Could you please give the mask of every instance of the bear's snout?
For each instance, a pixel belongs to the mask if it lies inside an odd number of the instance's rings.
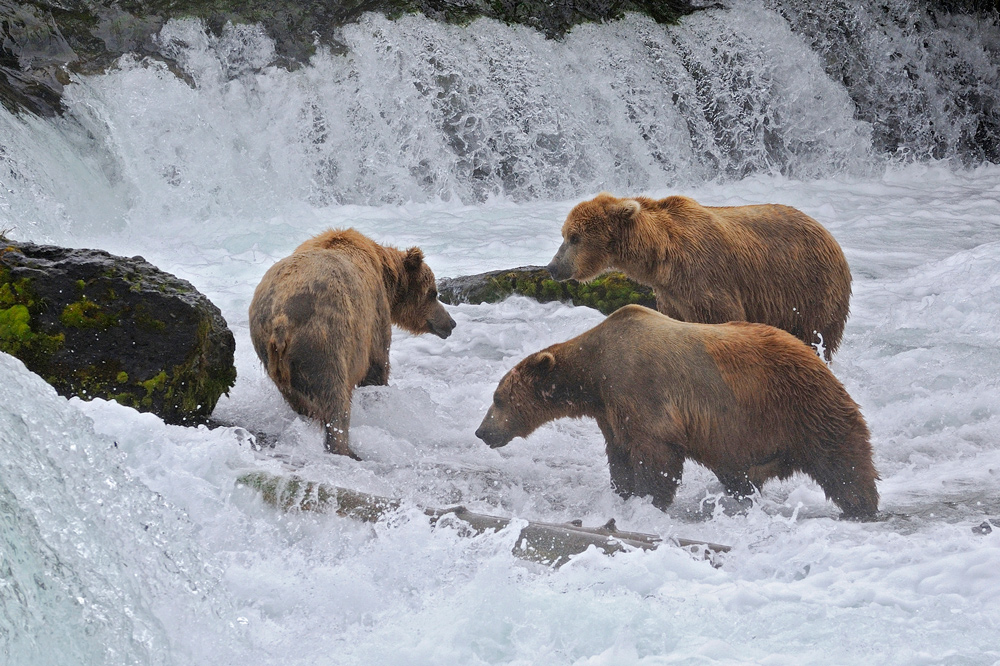
[[[552,278],[558,281],[568,280],[571,276],[571,272],[569,270],[562,267],[554,261],[546,267]]]
[[[546,267],[552,278],[558,281],[568,280],[572,275],[573,271],[572,261],[567,260],[567,243],[562,243],[551,261]]]
[[[484,426],[480,426],[475,433],[477,437],[485,443],[491,448],[500,448],[507,444],[509,440],[499,433]]]
[[[511,437],[494,427],[495,418],[492,406],[488,411],[481,424],[474,434],[491,448],[498,448],[507,444],[511,439]]]
[[[451,334],[457,324],[452,317],[445,311],[443,307],[439,306],[439,312],[435,313],[432,317],[428,319],[428,326],[431,332],[443,339],[448,338]]]

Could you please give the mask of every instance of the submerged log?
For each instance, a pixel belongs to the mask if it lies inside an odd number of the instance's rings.
[[[238,483],[259,491],[266,503],[285,511],[334,511],[339,515],[373,523],[401,507],[402,501],[303,479],[296,476],[285,476],[264,472],[249,472],[238,477]],[[530,521],[522,528],[512,553],[517,557],[557,567],[567,562],[571,556],[582,552],[592,545],[609,555],[635,548],[646,550],[656,548],[663,540],[657,535],[617,530],[613,519],[601,527],[585,527],[578,521],[561,524]],[[511,523],[511,519],[475,513],[462,506],[447,508],[426,508],[422,511],[435,524],[447,516],[453,516],[464,523],[472,533],[479,534],[489,530],[502,530]],[[675,545],[714,562],[715,555],[730,551],[730,546],[674,537],[669,540]]]

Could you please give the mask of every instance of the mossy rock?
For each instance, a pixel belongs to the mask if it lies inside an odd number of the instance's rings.
[[[134,408],[155,413],[171,424],[193,424],[206,422],[218,400],[235,383],[234,338],[218,308],[189,283],[160,270],[139,257],[122,258],[97,250],[68,249],[14,241],[0,237],[0,350],[20,358],[27,367],[53,385],[61,395],[111,399]]]
[[[541,302],[559,301],[591,307],[607,315],[627,304],[637,304],[655,308],[655,296],[652,290],[631,280],[619,272],[604,273],[591,281],[584,283],[573,280],[558,282],[552,279],[548,271],[543,267],[529,266],[474,275],[438,280],[439,299],[446,304],[471,303],[495,303],[515,294],[532,298]]]

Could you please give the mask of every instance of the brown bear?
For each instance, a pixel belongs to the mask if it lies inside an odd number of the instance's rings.
[[[651,495],[654,506],[664,510],[672,501],[687,458],[712,470],[731,494],[745,498],[770,478],[785,479],[798,470],[812,477],[849,518],[872,518],[879,503],[868,428],[855,402],[825,364],[809,347],[781,329],[753,323],[702,324],[681,322],[639,305],[620,308],[597,326],[576,337],[525,358],[503,377],[476,435],[492,448],[504,446],[515,437],[526,437],[545,422],[564,417],[593,417],[604,435],[613,488],[622,497]]]
[[[249,309],[251,338],[256,352],[269,375],[294,410],[324,423],[326,450],[358,459],[349,447],[348,434],[352,393],[355,386],[387,385],[389,370],[389,352],[392,323],[416,334],[430,332],[447,339],[456,324],[438,300],[435,279],[417,247],[404,251],[378,244],[353,229],[327,231],[301,244],[291,255],[271,266],[256,289]]]
[[[839,346],[848,314],[852,278],[842,250],[832,235],[813,219],[791,207],[780,205],[756,205],[729,207],[706,207],[687,197],[673,196],[657,200],[644,197],[620,198],[603,193],[572,208],[562,228],[563,242],[547,268],[555,280],[589,280],[608,269],[616,269],[655,290],[658,311],[681,321],[711,323],[745,320],[780,327],[810,345],[822,344],[828,361]]]

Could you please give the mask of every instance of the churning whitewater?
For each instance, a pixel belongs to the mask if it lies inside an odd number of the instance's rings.
[[[213,414],[227,428],[183,428],[104,400],[63,399],[12,356],[0,354],[0,659],[9,664],[743,664],[992,664],[1000,661],[1000,528],[1000,425],[1000,166],[983,162],[966,139],[976,132],[949,99],[996,90],[998,58],[972,24],[959,17],[911,48],[915,10],[888,24],[851,3],[826,3],[829,24],[794,3],[752,2],[736,9],[706,9],[669,28],[638,16],[574,29],[563,41],[548,41],[532,30],[483,20],[456,27],[413,16],[391,21],[371,14],[343,30],[344,54],[323,51],[293,73],[273,66],[274,45],[254,27],[231,27],[213,36],[195,21],[170,22],[158,36],[161,48],[181,65],[182,78],[157,61],[126,57],[103,75],[76,78],[65,92],[66,115],[51,120],[0,112],[0,226],[16,239],[138,255],[192,283],[220,307],[236,337],[238,381]],[[266,269],[324,228],[351,226],[383,244],[421,247],[438,278],[547,262],[560,243],[559,227],[574,204],[605,189],[621,196],[686,194],[709,206],[781,202],[819,220],[842,245],[854,277],[851,317],[831,368],[859,404],[871,430],[884,521],[845,522],[817,485],[803,474],[767,485],[745,514],[722,511],[722,487],[707,469],[688,463],[674,505],[662,513],[645,498],[620,499],[611,489],[602,435],[592,420],[560,420],[494,451],[474,436],[498,381],[523,356],[583,332],[604,318],[594,310],[513,298],[498,304],[448,307],[458,326],[447,340],[394,330],[389,385],[355,390],[350,439],[362,462],[324,453],[321,429],[290,410],[264,372],[250,345],[247,308]],[[731,544],[717,567],[669,545],[607,557],[591,549],[558,570],[524,562],[511,555],[517,530],[464,537],[452,523],[431,527],[418,507],[455,505],[516,519],[601,524],[613,517],[621,529]],[[278,512],[236,479],[248,469],[285,473],[291,468],[313,480],[404,499],[404,509],[373,526],[333,515]],[[824,65],[838,25],[855,31],[858,46],[843,63],[872,89],[860,104]],[[972,75],[962,93],[927,82],[948,58],[963,59]],[[899,83],[874,54],[890,45],[918,76]],[[892,94],[898,102],[892,119],[880,110]],[[274,448],[257,448],[252,433],[265,434]]]

